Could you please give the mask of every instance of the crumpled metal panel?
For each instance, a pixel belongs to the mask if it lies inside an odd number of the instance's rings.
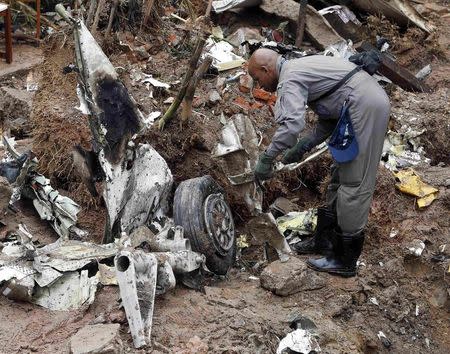
[[[101,152],[99,156],[101,164],[105,171],[106,179],[104,194],[104,198],[108,212],[110,225],[111,230],[116,222],[120,222],[120,231],[129,233],[138,227],[144,224],[154,216],[161,212],[165,213],[168,209],[167,203],[172,185],[173,179],[171,172],[165,160],[154,148],[147,144],[139,144],[135,150],[135,155],[132,161],[132,168],[127,168],[127,160],[118,165],[114,165],[104,158]]]
[[[69,238],[72,227],[76,225],[77,219],[77,215],[81,209],[81,207],[71,199],[62,195],[50,185],[50,180],[41,175],[36,175],[32,177],[31,182],[36,199],[33,200],[33,204],[38,213],[43,220],[48,220],[57,234],[64,238]]]
[[[98,245],[87,242],[83,242],[74,240],[61,240],[37,250],[38,257],[35,258],[35,263],[36,267],[51,267],[61,272],[73,271],[81,268],[95,260],[98,260],[113,257],[117,252],[117,248],[115,244]]]
[[[91,304],[94,300],[98,282],[98,278],[96,276],[89,278],[87,269],[80,272],[75,271],[66,273],[49,287],[38,287],[33,297],[33,302],[41,306],[51,310],[68,310],[77,309],[84,305]]]
[[[108,58],[104,53],[90,32],[82,21],[78,21],[77,35],[79,36],[80,47],[79,45],[80,55],[79,57],[82,61],[82,68],[84,68],[84,73],[82,73],[87,80],[86,80],[89,85],[89,90],[93,95],[97,91],[96,88],[97,80],[102,78],[108,76],[112,79],[118,79],[118,75],[114,67]],[[98,76],[102,74],[102,77]]]

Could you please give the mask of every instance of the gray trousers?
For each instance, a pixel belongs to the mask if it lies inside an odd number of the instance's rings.
[[[375,188],[377,172],[380,160],[390,112],[390,103],[385,91],[379,86],[375,80],[365,80],[363,75],[361,80],[354,80],[354,86],[348,97],[349,110],[350,116],[359,146],[359,153],[355,160],[347,163],[335,163],[332,169],[332,177],[327,192],[327,202],[329,206],[336,210],[338,224],[344,234],[357,234],[366,226],[373,194]]]

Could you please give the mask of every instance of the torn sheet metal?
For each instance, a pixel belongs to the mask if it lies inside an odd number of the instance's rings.
[[[74,240],[70,240],[64,241],[60,240],[37,250],[38,257],[35,257],[35,267],[51,267],[61,272],[65,272],[77,270],[94,261],[113,257],[117,252],[117,246],[113,244],[98,245],[87,242],[83,242]]]
[[[90,305],[94,300],[98,282],[98,278],[96,276],[88,277],[88,270],[82,270],[81,273],[76,271],[63,274],[63,276],[53,283],[51,287],[37,287],[33,299],[34,303],[51,310],[72,310],[77,309],[84,305]]]
[[[66,310],[75,309],[86,304],[90,304],[94,299],[95,291],[98,281],[98,277],[106,282],[104,273],[98,272],[96,276],[89,278],[86,270],[78,271],[91,262],[107,258],[112,258],[117,252],[116,244],[99,245],[78,241],[65,241],[61,238],[56,242],[40,248],[35,248],[30,241],[30,236],[25,240],[26,233],[18,234],[22,241],[11,241],[10,247],[15,246],[16,251],[7,256],[4,252],[0,256],[0,283],[7,282],[3,293],[10,298],[17,300],[30,301],[52,310]]]
[[[25,225],[20,224],[17,231],[17,240],[7,242],[3,242],[3,246],[0,255],[0,284],[6,283],[1,294],[11,299],[22,301],[27,301],[31,300],[34,286],[34,276],[38,273],[32,266],[31,258],[35,255],[35,248],[32,242],[32,236],[28,231]]]
[[[257,216],[252,218],[247,224],[247,228],[250,234],[261,244],[267,243],[276,250],[279,258],[281,262],[285,262],[289,260],[292,251],[284,235],[280,233],[275,219],[271,213],[261,213]]]
[[[115,265],[117,273],[117,279],[119,284],[120,294],[127,318],[135,348],[139,348],[151,343],[151,333],[156,286],[157,274],[157,260],[154,255],[138,251],[131,252],[127,251],[122,251],[115,257]]]
[[[337,5],[333,5],[335,6],[330,6],[322,9],[317,12],[323,16],[327,14],[333,13],[337,14],[344,24],[345,23],[352,22],[357,25],[361,25],[361,23],[357,18],[355,14],[348,8],[345,6]]]
[[[21,258],[22,257],[27,258],[32,257],[35,253],[36,249],[32,242],[32,235],[24,224],[19,224],[17,229],[15,233],[17,237],[17,240],[3,243],[2,254],[11,257]]]
[[[31,262],[26,260],[24,257],[19,258],[0,255],[0,285],[3,285],[2,294],[12,300],[25,301],[31,301],[35,283],[34,277],[37,272],[32,266]]]
[[[98,264],[99,270],[98,275],[99,281],[102,285],[106,286],[111,285],[118,285],[118,284],[115,267],[113,266],[107,266],[106,264],[100,263]]]
[[[111,164],[101,152],[99,156],[100,161],[105,170],[106,180],[104,192],[104,198],[108,212],[108,220],[110,230],[117,223],[118,234],[112,236],[118,237],[121,232],[129,233],[153,218],[159,212],[163,214],[168,210],[168,202],[173,180],[171,172],[165,160],[154,148],[147,144],[140,144],[131,152],[130,160],[117,164]]]
[[[276,219],[278,229],[280,233],[286,237],[289,244],[293,244],[301,240],[301,236],[307,235],[311,235],[315,230],[317,223],[317,209],[310,209],[305,211],[299,212],[292,211],[287,214]]]
[[[61,277],[62,277],[63,273],[60,272],[55,269],[48,266],[40,268],[40,271],[34,274],[34,279],[37,284],[41,287],[47,287],[52,285],[55,281]]]
[[[86,99],[81,88],[79,83],[76,90],[78,99],[79,99],[79,106],[75,107],[75,108],[83,114],[85,114],[87,115],[91,113],[87,104]]]
[[[5,134],[2,137],[2,144],[6,151],[6,153],[0,168],[1,175],[7,178],[13,189],[12,195],[8,204],[12,204],[20,199],[23,190],[30,173],[34,170],[38,162],[34,155],[29,151],[21,155],[15,148],[15,142],[14,138],[8,138]]]
[[[418,239],[413,239],[410,244],[407,248],[409,252],[413,255],[417,257],[421,256],[426,247],[424,242],[422,240]]]
[[[252,173],[259,155],[258,144],[259,139],[253,124],[251,120],[246,115],[240,114],[235,114],[225,124],[222,130],[221,139],[214,151],[214,155],[224,158],[224,171],[228,178],[234,181],[232,177],[238,174]],[[262,194],[254,183],[240,183],[238,184],[231,182],[242,196],[246,204],[252,215],[258,215],[262,209]]]
[[[142,129],[142,114],[137,108],[134,100],[120,80],[114,67],[98,44],[81,19],[74,19],[66,12],[63,5],[59,4],[54,8],[68,23],[72,24],[75,43],[76,65],[81,93],[89,111],[89,124],[94,140],[94,149],[95,153],[103,150],[109,161],[116,161],[120,160],[123,147],[131,137]]]
[[[346,41],[340,41],[329,46],[324,50],[323,55],[328,56],[332,56],[340,58],[348,59],[351,56],[357,53],[355,49],[353,47],[353,42],[350,40]]]
[[[212,1],[212,8],[216,13],[220,13],[233,8],[243,8],[256,6],[260,4],[262,0],[220,0],[216,1]]]
[[[32,297],[34,285],[34,280],[32,276],[27,276],[21,278],[15,277],[10,280],[3,289],[2,294],[6,297],[12,300],[21,301],[31,301]]]
[[[377,16],[383,15],[388,19],[396,23],[401,26],[407,26],[413,23],[428,33],[432,32],[437,28],[418,13],[408,0],[354,0],[351,4],[362,10]]]
[[[285,215],[289,213],[294,211],[296,212],[300,211],[299,206],[290,200],[284,197],[279,197],[269,206],[271,211],[274,215],[278,214]]]
[[[170,84],[165,83],[158,80],[152,77],[152,75],[145,74],[144,73],[145,77],[142,81],[142,83],[147,83],[153,86],[154,87],[168,89],[170,88]]]
[[[233,46],[226,41],[214,42],[210,37],[206,43],[204,56],[209,57],[213,59],[212,65],[217,68],[219,72],[232,69],[239,67],[247,61],[245,59],[233,53]]]
[[[159,263],[167,262],[171,267],[175,274],[188,273],[198,269],[201,265],[205,263],[205,256],[197,252],[185,250],[186,251],[168,252],[153,252]]]
[[[86,232],[76,227],[77,219],[77,215],[81,209],[80,206],[71,199],[62,195],[50,185],[50,180],[34,171],[37,161],[31,153],[26,154],[20,156],[14,147],[14,140],[9,139],[4,135],[3,142],[11,158],[18,161],[26,155],[26,161],[21,165],[19,173],[13,184],[14,190],[10,203],[12,203],[19,199],[22,193],[25,193],[26,197],[31,198],[35,208],[42,220],[48,220],[58,235],[64,238],[69,238],[69,236],[75,236],[81,238],[86,236]]]
[[[221,139],[213,153],[216,157],[220,157],[244,149],[240,141],[239,135],[233,120],[229,120],[221,130]]]
[[[149,127],[153,125],[156,119],[158,119],[162,114],[162,112],[158,111],[154,111],[156,112],[152,112],[143,120],[143,124],[147,127]]]
[[[397,170],[417,165],[422,162],[428,164],[431,160],[425,157],[425,152],[422,146],[421,147],[420,137],[427,129],[415,130],[407,125],[403,125],[398,132],[390,130],[387,133],[383,147],[383,159],[385,167],[392,171],[397,171]]]
[[[415,74],[415,77],[420,80],[424,80],[427,76],[431,74],[432,70],[431,64],[429,64],[425,66]]]
[[[276,352],[277,354],[290,353],[299,353],[303,354],[316,353],[321,352],[321,349],[314,336],[310,331],[301,329],[296,329],[296,330],[287,334],[280,342]]]
[[[335,5],[319,10],[319,14],[323,16],[337,32],[339,35],[348,40],[351,40],[355,42],[359,42],[362,38],[364,34],[364,28],[361,27],[362,25],[355,15],[350,9],[345,6]]]
[[[10,280],[14,278],[19,279],[19,280],[32,275],[37,272],[24,262],[9,262],[2,257],[0,260],[0,283]]]
[[[261,34],[259,28],[240,27],[233,33],[226,38],[226,41],[233,45],[234,47],[238,49],[239,54],[245,57],[248,53],[248,45],[241,46],[241,43],[248,41],[249,43],[264,42],[265,38]],[[231,81],[227,79],[227,83]]]
[[[400,182],[396,183],[396,188],[405,193],[418,197],[417,202],[418,207],[421,208],[430,205],[438,196],[439,190],[423,182],[413,169],[406,169],[398,172],[394,174],[396,179]]]
[[[156,289],[156,295],[164,294],[171,289],[175,288],[176,284],[176,280],[174,272],[170,264],[166,261],[162,262],[158,262],[157,282]]]
[[[35,195],[35,199],[33,199],[33,204],[42,220],[46,220],[50,222],[57,234],[64,238],[68,238],[71,232],[71,228],[77,224],[77,215],[81,209],[81,207],[71,199],[62,195],[50,185],[50,180],[41,175],[35,175],[32,179],[30,184]]]

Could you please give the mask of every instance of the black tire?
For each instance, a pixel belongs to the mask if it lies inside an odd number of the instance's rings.
[[[190,241],[193,250],[204,254],[206,258],[206,265],[209,270],[219,275],[225,275],[234,262],[236,254],[236,240],[234,232],[234,225],[230,209],[223,199],[223,190],[210,175],[201,177],[191,179],[181,182],[175,192],[173,211],[173,216],[175,224],[184,227],[184,234]],[[231,231],[223,232],[224,236],[219,239],[213,236],[213,233],[208,232],[208,227],[211,231],[211,223],[205,220],[213,220],[212,213],[204,210],[214,205],[219,205],[216,207],[226,209],[224,220],[229,222],[229,228],[224,228]]]

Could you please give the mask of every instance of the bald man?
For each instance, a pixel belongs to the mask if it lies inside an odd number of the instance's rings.
[[[277,93],[277,101],[275,107],[275,119],[278,127],[267,150],[261,155],[255,168],[256,179],[264,180],[272,177],[274,160],[281,154],[283,163],[290,163],[300,161],[304,154],[330,137],[329,148],[334,160],[331,171],[332,177],[327,192],[327,206],[318,210],[318,221],[316,231],[312,238],[297,244],[295,248],[300,254],[315,253],[327,256],[306,262],[313,269],[347,277],[356,275],[356,263],[362,251],[364,240],[364,233],[376,180],[377,169],[380,159],[390,111],[390,104],[387,95],[374,78],[353,63],[343,59],[316,55],[295,59],[287,60],[273,50],[262,48],[254,52],[249,61],[248,70],[253,79],[266,90]],[[318,119],[315,129],[299,139],[299,134],[305,127],[305,113],[307,105],[317,113]]]

